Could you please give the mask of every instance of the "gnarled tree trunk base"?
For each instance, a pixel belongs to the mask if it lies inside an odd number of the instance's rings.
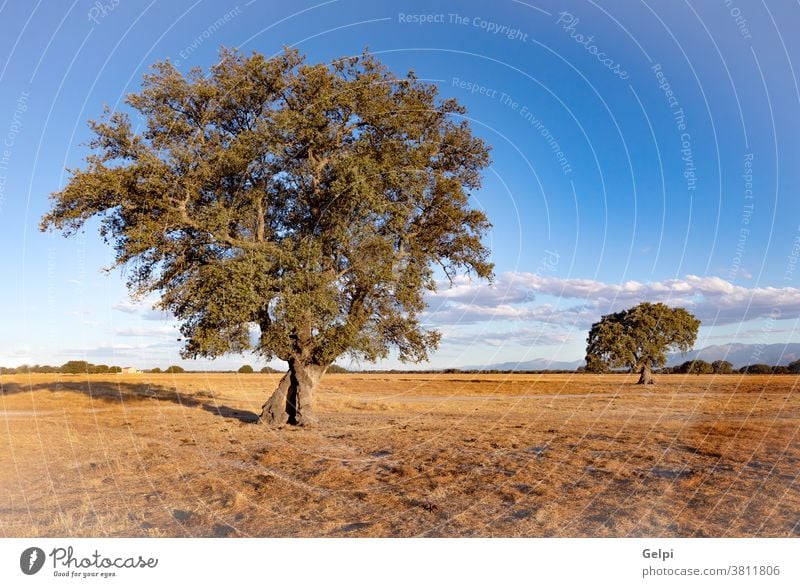
[[[263,405],[260,420],[263,424],[275,428],[280,428],[286,425],[309,427],[319,423],[313,413],[313,393],[326,369],[317,365],[303,365],[292,361],[288,372],[283,376],[275,390],[270,397]]]
[[[649,366],[644,366],[641,371],[640,378],[637,384],[644,384],[651,385],[656,383],[652,375],[652,372]]]
[[[291,377],[290,372],[287,372],[280,381],[277,387],[268,400],[262,406],[262,411],[260,415],[260,421],[270,427],[279,428],[285,425],[289,422],[289,413],[287,409],[287,397],[289,389],[291,385]]]

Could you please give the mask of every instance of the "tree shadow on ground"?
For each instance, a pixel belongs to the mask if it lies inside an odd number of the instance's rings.
[[[112,403],[159,401],[169,402],[190,408],[198,408],[226,419],[235,419],[245,423],[257,423],[259,419],[258,415],[250,411],[237,409],[216,403],[214,394],[206,391],[201,391],[190,394],[182,393],[175,389],[148,383],[73,381],[52,382],[31,384],[8,383],[0,386],[0,395],[7,396],[20,393],[41,391],[78,393],[96,400]]]
[[[259,419],[258,415],[250,411],[234,409],[224,405],[218,405],[203,404],[202,409],[228,419],[235,419],[245,423],[257,423]]]

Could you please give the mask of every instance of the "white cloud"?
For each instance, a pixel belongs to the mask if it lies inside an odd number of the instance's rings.
[[[164,311],[153,308],[153,304],[158,300],[154,299],[144,300],[140,302],[135,302],[126,299],[114,305],[112,309],[131,315],[138,315],[142,320],[165,321],[172,318],[170,314]]]
[[[0,356],[0,366],[13,367],[25,364],[32,364],[33,360],[31,354],[31,349],[27,348],[20,348],[4,351]]]
[[[545,328],[520,328],[505,330],[490,330],[466,332],[456,327],[450,327],[443,335],[448,345],[469,347],[477,345],[488,345],[494,347],[522,346],[527,347],[561,345],[583,335],[567,331],[557,331]]]
[[[157,337],[178,336],[179,332],[175,327],[167,325],[160,325],[162,326],[134,327],[115,328],[113,333],[117,336],[128,337]]]
[[[442,284],[440,290],[429,297],[429,310],[426,316],[434,324],[468,323],[496,320],[508,320],[585,326],[598,319],[602,315],[632,306],[644,301],[663,302],[673,306],[685,307],[708,325],[722,325],[769,317],[778,318],[797,317],[800,313],[800,288],[742,287],[715,276],[704,277],[689,275],[681,279],[672,279],[650,282],[627,281],[622,283],[605,283],[597,280],[548,276],[531,273],[514,272],[501,274],[494,285],[471,283],[461,278],[452,289]],[[561,299],[558,305],[548,304],[536,305],[531,303],[539,294]]]
[[[113,309],[127,314],[135,314],[139,312],[141,308],[141,306],[133,303],[129,300],[125,300],[118,303],[113,306]]]

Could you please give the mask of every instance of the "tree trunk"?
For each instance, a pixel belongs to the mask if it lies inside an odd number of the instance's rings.
[[[640,378],[637,384],[654,384],[655,382],[652,375],[652,371],[649,362],[643,362],[642,365],[640,373],[641,373]]]
[[[279,428],[287,424],[302,426],[310,426],[317,423],[313,413],[313,393],[315,389],[325,372],[326,368],[319,365],[309,365],[296,360],[289,360],[289,370],[280,381],[277,387],[269,399],[263,404],[260,421],[269,426]]]

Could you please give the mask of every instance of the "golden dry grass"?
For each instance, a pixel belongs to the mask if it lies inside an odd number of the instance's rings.
[[[279,375],[147,375],[2,376],[0,400],[0,528],[3,536],[790,536],[800,535],[800,395],[796,376],[661,376],[656,387],[635,386],[635,377],[578,375],[328,375],[317,398],[321,426],[311,430],[269,430],[252,421]]]

